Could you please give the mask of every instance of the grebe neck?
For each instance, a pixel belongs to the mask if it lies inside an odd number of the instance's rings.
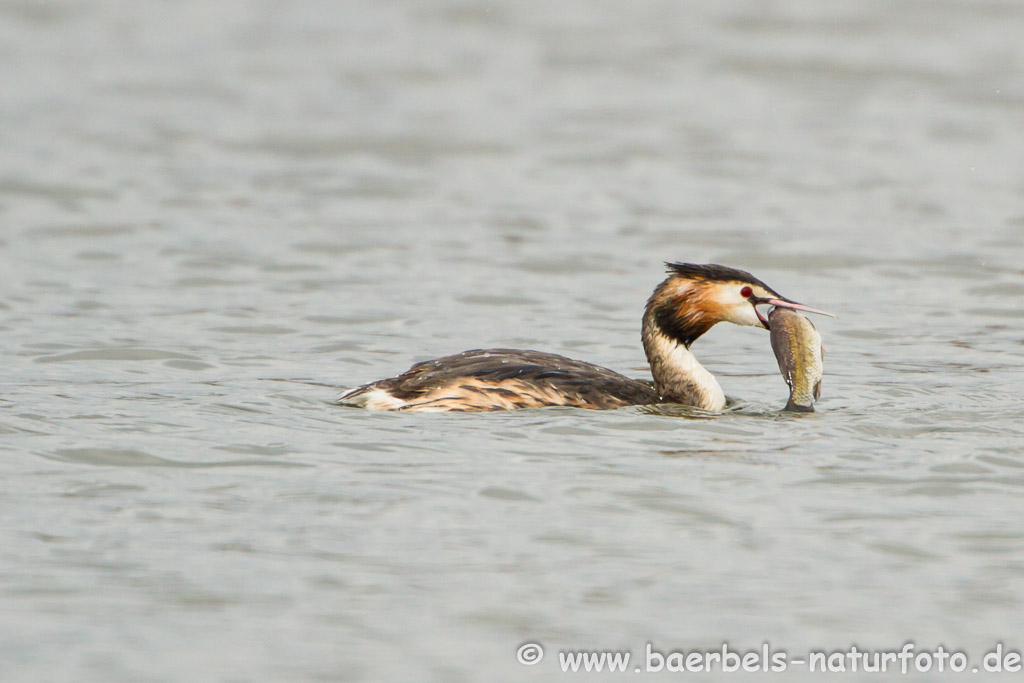
[[[657,392],[665,401],[678,402],[707,410],[720,411],[727,405],[724,392],[711,372],[704,368],[689,349],[688,343],[667,334],[658,323],[652,311],[648,310],[643,322],[642,340]]]

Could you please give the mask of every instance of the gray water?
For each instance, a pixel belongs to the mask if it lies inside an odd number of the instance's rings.
[[[0,5],[0,511],[0,677],[4,680],[220,680],[465,681],[560,680],[557,651],[581,649],[756,649],[764,642],[788,651],[946,646],[979,661],[997,643],[1024,649],[1024,334],[1024,4],[1005,2],[434,2],[69,2],[6,1]],[[785,295],[841,316],[815,320],[827,346],[824,396],[815,415],[780,414],[787,395],[764,330],[719,325],[692,347],[735,403],[724,415],[558,409],[470,415],[379,414],[331,405],[341,389],[394,374],[423,359],[483,346],[534,348],[588,360],[644,379],[638,317],[667,260],[720,263],[748,269]],[[547,656],[530,668],[515,661],[518,646],[541,642]]]

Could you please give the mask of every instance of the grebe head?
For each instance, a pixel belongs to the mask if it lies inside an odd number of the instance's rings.
[[[688,346],[714,325],[724,321],[739,325],[756,326],[769,329],[769,319],[756,308],[760,305],[773,306],[836,317],[832,314],[806,306],[784,297],[763,282],[746,271],[714,264],[666,263],[670,276],[655,290],[646,309],[663,333]]]

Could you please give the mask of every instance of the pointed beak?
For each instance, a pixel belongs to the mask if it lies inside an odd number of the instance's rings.
[[[757,305],[767,305],[810,313],[823,315],[838,319],[836,315],[822,310],[813,308],[790,300],[778,298],[758,298],[754,304],[755,311],[759,320],[765,329],[770,329],[768,318],[764,316],[761,312],[757,310]]]
[[[788,308],[794,310],[823,315],[837,319],[837,315],[818,309],[813,308],[790,300],[772,298],[763,301],[763,303],[782,308]]]

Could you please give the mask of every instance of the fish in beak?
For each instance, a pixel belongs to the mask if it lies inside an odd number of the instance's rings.
[[[755,297],[751,296],[749,300],[753,306],[756,314],[763,327],[769,331],[771,328],[769,318],[758,310],[756,306],[764,305],[816,314],[823,315],[838,319],[837,315],[818,309],[813,308],[785,298],[777,297]]]

